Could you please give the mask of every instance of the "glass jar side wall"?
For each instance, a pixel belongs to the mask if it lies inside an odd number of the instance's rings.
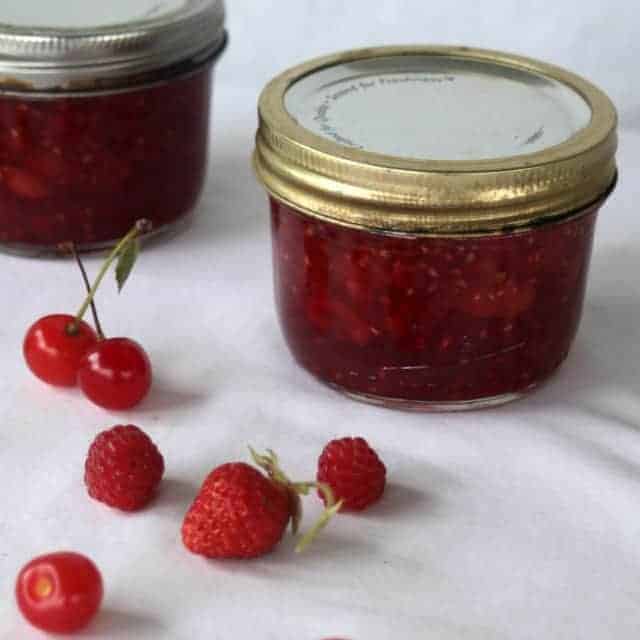
[[[107,246],[127,231],[141,216],[150,219],[157,231],[170,227],[191,211],[201,191],[206,169],[212,68],[208,65],[190,75],[153,86],[120,93],[39,99],[0,95],[0,249],[29,254],[55,251],[58,243],[72,241],[82,250]]]
[[[520,232],[494,236],[442,238],[385,236],[322,222],[300,213],[272,198],[271,208],[276,299],[281,325],[288,344],[298,362],[321,380],[348,393],[385,404],[455,408],[512,399],[545,381],[565,359],[578,327],[582,309],[597,210],[597,206],[573,218]]]

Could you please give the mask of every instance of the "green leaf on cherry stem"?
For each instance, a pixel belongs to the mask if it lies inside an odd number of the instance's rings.
[[[115,273],[116,279],[118,286],[118,291],[121,292],[125,284],[131,273],[140,252],[140,243],[138,238],[134,237],[124,245],[119,253]]]

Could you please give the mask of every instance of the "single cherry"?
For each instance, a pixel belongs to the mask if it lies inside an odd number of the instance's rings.
[[[111,410],[125,410],[133,407],[142,401],[149,391],[152,380],[151,363],[144,349],[138,343],[126,338],[111,338],[99,341],[85,353],[80,364],[78,375],[78,382],[86,397],[99,406]]]
[[[22,568],[16,580],[15,593],[18,606],[25,618],[34,626],[44,631],[56,633],[72,633],[86,627],[98,611],[102,600],[103,592],[102,578],[99,571],[91,560],[80,554],[69,552],[59,552],[37,557]]]
[[[24,339],[23,346],[23,354],[29,368],[36,376],[45,382],[55,386],[70,387],[76,385],[79,365],[86,351],[96,345],[98,338],[95,331],[86,323],[82,321],[77,322],[72,315],[57,314],[44,317],[35,322],[29,329]]]

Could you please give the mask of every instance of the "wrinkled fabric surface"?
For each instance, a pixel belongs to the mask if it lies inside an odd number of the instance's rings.
[[[98,299],[106,332],[138,339],[151,354],[156,376],[151,397],[136,411],[112,415],[88,404],[77,391],[55,391],[35,380],[24,367],[19,345],[29,324],[43,314],[74,311],[82,296],[82,284],[72,263],[0,256],[3,309],[0,339],[0,640],[41,638],[20,619],[13,600],[13,581],[20,567],[35,555],[66,548],[91,556],[103,572],[106,592],[103,611],[82,638],[314,640],[333,637],[355,640],[539,640],[634,640],[640,628],[640,218],[636,198],[640,181],[640,85],[637,81],[639,17],[633,2],[507,3],[395,2],[376,9],[364,1],[257,2],[229,7],[230,48],[218,71],[210,177],[193,225],[178,237],[148,247],[121,296],[108,281]],[[526,399],[498,409],[460,415],[426,415],[396,412],[354,403],[324,387],[294,365],[279,332],[273,306],[267,202],[249,167],[258,90],[276,72],[305,58],[354,44],[447,41],[513,50],[566,65],[596,81],[615,98],[621,114],[620,185],[600,216],[583,322],[571,356],[552,382]],[[337,517],[306,555],[294,556],[290,537],[271,555],[253,562],[210,562],[189,554],[180,542],[180,523],[207,472],[222,462],[248,459],[247,444],[276,449],[291,477],[312,478],[318,456],[328,438],[361,434],[376,448],[387,465],[389,482],[384,500],[365,515]],[[141,514],[123,515],[89,499],[83,485],[83,459],[96,432],[119,423],[135,423],[150,434],[166,458],[166,476],[158,499]],[[306,500],[305,526],[321,513],[321,502],[313,496]],[[87,268],[95,274],[99,261],[91,257]]]

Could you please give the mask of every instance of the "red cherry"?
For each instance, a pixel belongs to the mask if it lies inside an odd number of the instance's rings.
[[[85,627],[98,611],[103,595],[102,579],[99,571],[91,560],[79,554],[70,552],[58,552],[35,558],[22,568],[16,580],[15,591],[17,603],[24,617],[34,626],[45,631],[57,633],[72,633]]]
[[[76,321],[72,315],[57,314],[44,317],[40,319],[31,326],[26,335],[23,344],[23,354],[28,366],[37,377],[50,384],[58,386],[75,386],[77,382],[78,370],[84,354],[97,343],[97,337],[95,331],[85,322],[78,322],[76,333],[70,333],[69,328]]]
[[[85,353],[79,368],[78,381],[83,392],[95,404],[104,408],[114,410],[124,410],[134,407],[146,396],[151,386],[152,376],[151,364],[146,353],[140,345],[128,338],[110,338],[99,342]]]

